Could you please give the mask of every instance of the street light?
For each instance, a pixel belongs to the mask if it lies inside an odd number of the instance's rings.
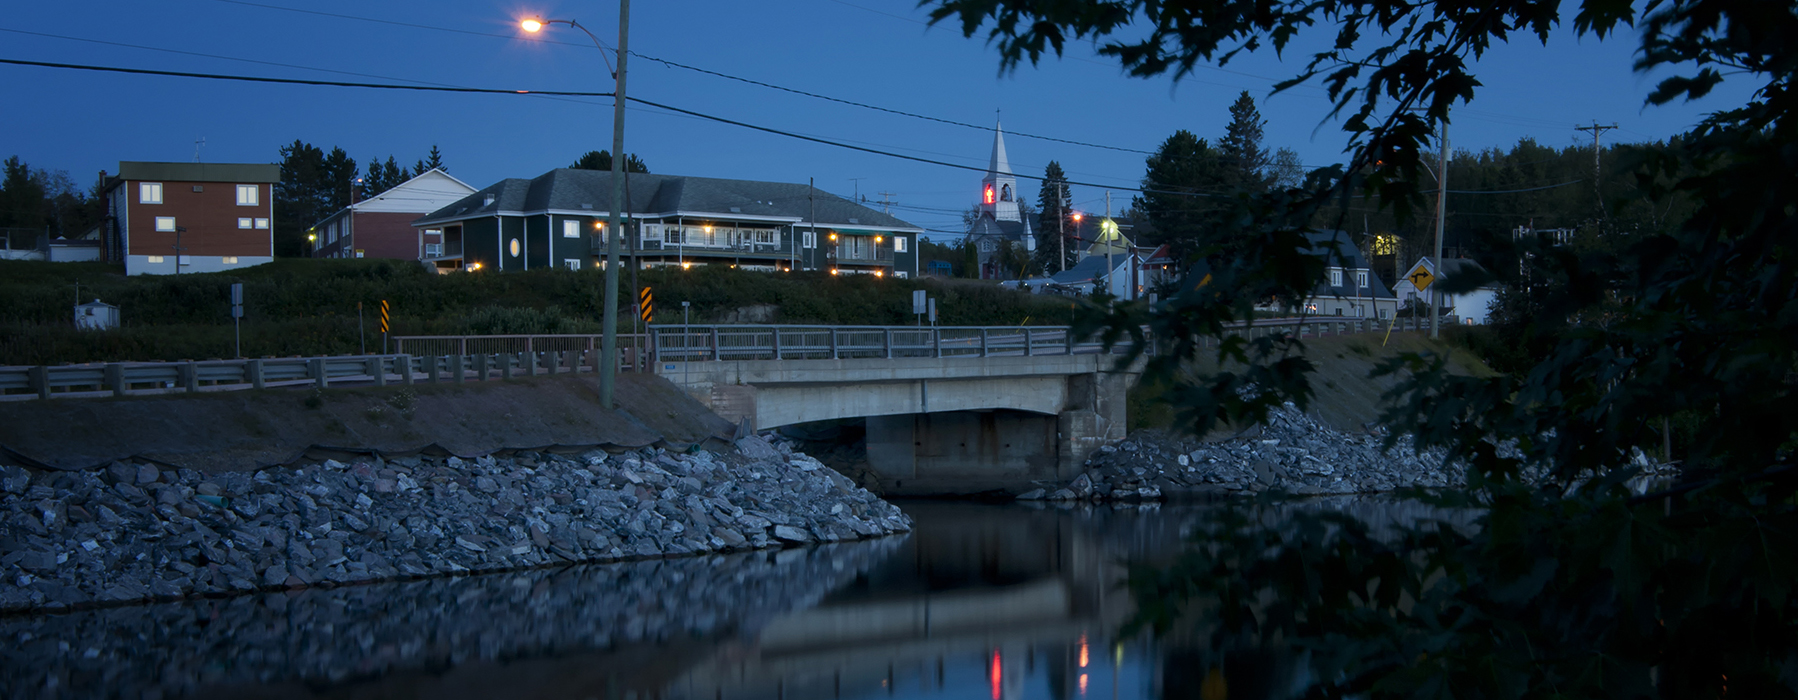
[[[617,360],[618,268],[620,264],[618,239],[622,233],[621,210],[625,205],[625,188],[624,113],[626,89],[626,61],[628,50],[629,0],[620,0],[619,34],[616,69],[612,72],[615,80],[612,145],[612,172],[613,193],[609,210],[603,315],[602,361],[599,366],[601,403],[604,409],[614,408],[613,391]],[[520,23],[521,28],[530,33],[538,33],[547,24],[562,23],[586,33],[605,57],[605,48],[593,33],[573,20],[527,18]]]

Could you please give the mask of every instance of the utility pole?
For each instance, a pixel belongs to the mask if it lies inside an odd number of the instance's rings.
[[[205,137],[198,137],[195,142],[195,148],[194,163],[201,163],[201,148],[205,145],[206,141]]]
[[[1600,194],[1600,188],[1601,174],[1598,139],[1604,131],[1618,129],[1616,122],[1610,125],[1599,125],[1596,121],[1587,127],[1576,125],[1575,130],[1591,132],[1593,141],[1594,171],[1594,188],[1597,204],[1600,208],[1604,215],[1604,202]]]
[[[897,193],[885,192],[886,191],[878,193],[882,198],[881,202],[884,214],[891,214],[889,207],[890,207],[892,203],[891,198],[895,196]]]
[[[860,195],[860,180],[868,178],[865,177],[859,177],[855,178],[847,178],[853,182],[853,201],[860,203],[861,202]]]
[[[809,192],[808,196],[809,204],[809,232],[813,239],[815,247],[818,245],[816,234],[816,203],[814,197],[814,182],[813,178],[809,177]]]
[[[1066,271],[1066,234],[1064,230],[1064,222],[1068,215],[1067,211],[1059,211],[1058,220],[1058,230],[1059,272]]]
[[[607,262],[605,272],[602,355],[599,369],[600,379],[601,407],[606,410],[613,409],[613,390],[618,361],[617,349],[618,271],[620,264],[619,238],[623,236],[621,209],[629,205],[625,200],[625,172],[624,125],[627,73],[629,0],[621,0],[613,117],[612,203],[609,207],[609,223],[607,233]]]
[[[1440,140],[1439,189],[1436,232],[1434,248],[1434,276],[1440,279],[1443,273],[1441,265],[1446,212],[1447,182],[1447,160],[1449,149],[1447,130],[1447,119],[1441,125]],[[1439,294],[1437,284],[1439,280],[1433,279],[1430,300],[1432,317],[1430,338],[1435,339],[1439,338],[1440,309]]]

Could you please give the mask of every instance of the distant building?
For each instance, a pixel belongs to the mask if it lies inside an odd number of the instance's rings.
[[[754,270],[828,270],[833,273],[909,277],[920,274],[917,238],[924,230],[901,219],[802,184],[636,173],[626,174],[627,205],[621,207],[629,240],[620,242],[622,256],[634,245],[644,266],[683,266],[719,263]],[[607,250],[602,234],[614,201],[611,172],[559,168],[532,179],[505,179],[411,222],[414,229],[442,231],[441,253],[426,257],[441,270],[512,271],[552,267],[575,269],[598,266]]]
[[[1423,257],[1408,270],[1408,274],[1397,282],[1394,289],[1395,295],[1402,306],[1415,303],[1428,306],[1431,290],[1442,277],[1486,270],[1473,260],[1458,258],[1443,258],[1443,274],[1439,274],[1431,257]],[[1438,301],[1443,314],[1455,314],[1463,324],[1482,325],[1489,323],[1492,309],[1498,302],[1500,287],[1490,283],[1460,294],[1446,294]],[[1412,279],[1418,270],[1424,270],[1432,280],[1421,289]]]
[[[273,185],[280,181],[280,166],[271,164],[246,164],[121,162],[118,176],[104,179],[107,219],[100,236],[104,260],[124,263],[127,275],[219,272],[270,262],[273,258]]]
[[[1314,316],[1335,316],[1389,319],[1396,312],[1396,300],[1392,291],[1379,283],[1368,261],[1352,242],[1350,234],[1336,230],[1307,232],[1306,237],[1314,244],[1310,252],[1325,258],[1326,274],[1304,302],[1304,313]]]
[[[314,224],[307,232],[313,236],[311,256],[325,258],[389,258],[411,260],[423,260],[442,257],[443,242],[441,229],[415,229],[412,221],[473,194],[475,189],[439,169],[432,169],[386,191],[355,203]]]
[[[1022,216],[1016,179],[1010,168],[1000,127],[996,124],[988,171],[982,181],[978,215],[967,230],[967,241],[976,247],[980,279],[1001,279],[1016,275],[1021,271],[1005,269],[1003,251],[1014,246],[1021,247],[1028,255],[1035,251],[1036,241],[1032,222]]]

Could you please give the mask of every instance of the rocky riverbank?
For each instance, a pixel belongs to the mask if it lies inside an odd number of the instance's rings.
[[[1086,462],[1084,472],[1065,484],[1043,484],[1018,496],[1022,500],[1075,501],[1147,501],[1260,492],[1277,488],[1298,495],[1336,495],[1381,493],[1409,487],[1455,487],[1465,484],[1463,467],[1445,463],[1441,449],[1415,450],[1410,436],[1401,436],[1393,448],[1383,450],[1383,437],[1372,433],[1350,434],[1329,427],[1289,405],[1270,412],[1267,422],[1232,439],[1210,442],[1179,438],[1157,431],[1143,431],[1115,444],[1101,447]],[[1639,451],[1634,459],[1652,475],[1674,473],[1668,465],[1656,465]]]
[[[752,436],[738,441],[736,452],[718,455],[702,450],[679,454],[652,447],[612,455],[599,449],[575,456],[521,452],[502,458],[417,457],[321,463],[209,474],[142,462],[115,462],[99,471],[36,471],[0,466],[0,612],[346,583],[844,541],[908,531],[908,516],[810,457]]]

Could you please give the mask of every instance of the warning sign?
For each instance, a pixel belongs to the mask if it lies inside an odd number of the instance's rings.
[[[1420,264],[1406,277],[1419,291],[1424,291],[1433,282],[1435,278],[1424,264]]]

